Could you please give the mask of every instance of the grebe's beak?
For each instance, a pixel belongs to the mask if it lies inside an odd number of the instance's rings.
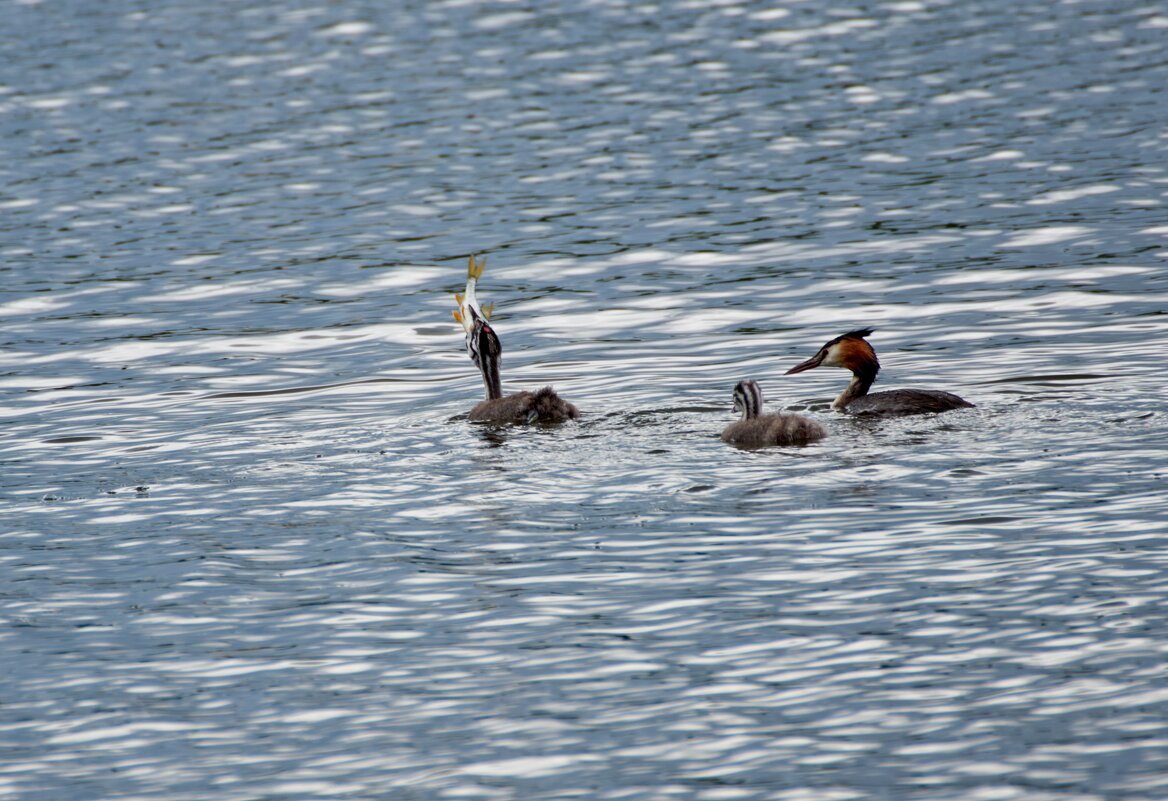
[[[815,356],[803,362],[788,370],[785,374],[789,375],[806,371],[818,367],[824,360],[826,356],[826,351],[822,350]]]

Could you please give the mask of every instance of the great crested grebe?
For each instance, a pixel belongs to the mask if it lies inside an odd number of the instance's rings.
[[[803,416],[778,414],[760,415],[763,403],[762,391],[755,381],[747,379],[739,382],[734,389],[734,410],[742,413],[742,419],[726,427],[721,436],[722,440],[743,448],[754,448],[778,445],[803,445],[826,437],[826,431],[820,424]]]
[[[524,391],[504,396],[501,389],[500,366],[502,349],[500,340],[488,321],[492,305],[479,307],[475,294],[476,282],[485,267],[485,258],[478,261],[471,255],[468,266],[468,277],[465,294],[455,294],[460,307],[453,315],[463,326],[466,333],[465,343],[471,359],[481,372],[487,397],[474,406],[467,417],[471,421],[501,423],[557,423],[577,418],[579,413],[574,405],[564,400],[549,385],[535,392]]]
[[[858,415],[901,415],[942,412],[975,405],[951,393],[935,390],[901,389],[868,394],[868,390],[876,379],[880,366],[875,351],[865,338],[873,333],[873,328],[863,328],[846,333],[826,343],[814,357],[791,368],[786,374],[798,373],[821,366],[839,367],[851,370],[853,377],[847,388],[833,401],[832,408],[847,414]]]

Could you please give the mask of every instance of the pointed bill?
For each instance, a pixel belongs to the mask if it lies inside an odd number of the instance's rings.
[[[789,375],[799,373],[818,367],[824,361],[826,354],[826,349],[823,349],[813,357],[789,369],[785,374]]]

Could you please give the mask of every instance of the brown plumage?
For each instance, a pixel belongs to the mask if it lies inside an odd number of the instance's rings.
[[[559,423],[578,418],[579,414],[576,407],[559,396],[550,385],[535,392],[524,391],[505,396],[502,395],[500,374],[501,344],[494,330],[486,320],[479,318],[475,321],[467,337],[467,346],[472,360],[481,371],[484,383],[486,398],[473,407],[468,416],[471,421],[482,422],[523,424],[528,423]]]
[[[840,367],[851,371],[854,375],[848,386],[832,403],[833,408],[846,414],[887,416],[942,412],[955,409],[975,406],[952,393],[936,390],[905,389],[868,393],[881,367],[874,350],[865,338],[874,332],[870,327],[846,333],[826,343],[815,356],[788,370],[787,374],[799,373],[820,366]]]
[[[742,448],[755,448],[780,445],[803,445],[824,438],[827,433],[823,427],[811,419],[797,415],[778,414],[760,415],[763,402],[762,393],[757,383],[749,379],[739,382],[734,391],[734,410],[742,413],[742,419],[726,427],[722,434],[722,440]]]
[[[518,424],[538,422],[543,423],[558,423],[578,418],[578,409],[572,404],[562,399],[551,386],[547,386],[534,393],[523,391],[501,397],[481,401],[473,407],[468,416],[469,420],[477,422],[512,423]]]

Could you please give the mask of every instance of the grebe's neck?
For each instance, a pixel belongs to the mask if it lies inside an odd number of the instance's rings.
[[[866,395],[876,379],[880,364],[872,364],[864,363],[853,368],[853,377],[846,389],[832,402],[832,409],[843,410],[852,402]]]
[[[497,355],[484,357],[481,362],[481,369],[485,392],[486,400],[494,400],[502,397],[500,370],[500,360]]]
[[[493,329],[483,319],[476,319],[472,330],[467,336],[467,347],[473,361],[480,370],[484,384],[486,400],[494,400],[502,397],[500,370],[502,348],[501,343]]]
[[[736,401],[740,406],[742,413],[741,421],[749,420],[759,416],[763,405],[763,398],[761,390],[757,383],[751,380],[744,380],[736,387],[735,394]]]

